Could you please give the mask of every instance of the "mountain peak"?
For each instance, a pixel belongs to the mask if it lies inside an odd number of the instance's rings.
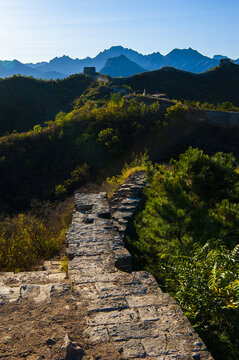
[[[141,67],[136,63],[132,61],[124,55],[122,53],[120,56],[111,58],[108,59],[105,66],[101,69],[101,73],[106,75],[107,74],[111,76],[112,77],[127,77],[135,74],[140,73],[145,71],[145,69]]]
[[[215,55],[214,54],[213,59],[219,60],[224,59],[228,59],[228,57],[227,56],[219,55]]]
[[[61,55],[63,56],[52,58],[54,59],[50,60],[50,63],[56,61],[72,61],[74,60],[67,55]]]
[[[114,46],[110,47],[109,51],[111,49],[119,49],[123,50],[127,48],[122,47],[124,46],[118,45],[112,45]]]
[[[197,51],[198,50],[192,49],[190,46],[189,48],[185,49],[187,48],[182,49],[176,48],[174,49],[166,55],[166,56],[170,54],[199,54],[200,56],[204,56]]]
[[[163,67],[173,67],[182,70],[197,73],[204,72],[219,65],[220,59],[225,59],[228,57],[221,55],[216,55],[212,58],[203,55],[191,47],[182,49],[176,48],[164,56],[159,52],[154,52],[148,55],[144,55],[132,49],[124,47],[120,45],[114,45],[108,49],[105,49],[93,58],[89,57],[82,59],[77,58],[73,59],[67,55],[64,55],[54,58],[48,62],[33,63],[23,64],[17,60],[9,61],[0,61],[0,77],[5,77],[20,73],[24,75],[27,74],[35,76],[41,76],[45,73],[52,73],[56,72],[63,76],[67,76],[83,72],[83,67],[95,67],[98,72],[110,64],[107,63],[108,59],[119,58],[113,61],[115,67],[117,63],[118,73],[123,74],[126,68],[131,68],[133,73],[127,75],[132,75],[136,72],[148,71],[161,69]],[[239,65],[239,59],[234,62]],[[129,61],[132,61],[131,65],[129,65]],[[119,64],[120,60],[123,64]],[[123,70],[124,65],[125,69]]]

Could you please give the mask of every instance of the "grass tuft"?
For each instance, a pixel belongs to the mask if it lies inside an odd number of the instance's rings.
[[[151,164],[147,152],[144,153],[139,155],[135,157],[135,158],[130,164],[126,163],[121,171],[121,174],[112,177],[108,177],[106,180],[106,185],[108,198],[111,198],[113,194],[120,186],[122,184],[131,176],[138,172],[142,172],[143,171],[147,172]]]

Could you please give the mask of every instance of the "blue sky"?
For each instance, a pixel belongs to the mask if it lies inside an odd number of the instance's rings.
[[[134,49],[145,54],[159,50],[164,55],[174,48],[186,48],[191,47],[206,55],[211,56],[218,54],[226,55],[232,58],[239,58],[239,0],[127,0],[0,0],[0,60],[17,59],[24,62],[31,61],[48,60],[56,56],[68,55],[74,58],[83,58],[87,56],[94,56],[99,52],[114,45],[120,45]]]

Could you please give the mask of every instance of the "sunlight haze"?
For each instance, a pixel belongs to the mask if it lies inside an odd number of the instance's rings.
[[[125,0],[119,1],[111,0],[89,0],[85,1],[77,0],[0,0],[0,34],[1,60],[8,60],[17,59],[23,62],[49,60],[56,56],[68,55],[74,58],[94,57],[101,51],[114,45],[120,45],[131,48],[144,54],[158,51],[165,54],[176,48],[186,48],[191,47],[208,56],[219,54],[226,55],[234,59],[239,57],[238,45],[239,41],[238,21],[239,7],[239,0],[230,0],[226,2],[221,0],[202,1],[188,0],[171,0],[167,1],[155,0]]]

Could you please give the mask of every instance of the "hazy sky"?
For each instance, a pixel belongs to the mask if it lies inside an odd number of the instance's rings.
[[[219,54],[226,55],[232,58],[239,58],[239,0],[117,0],[0,0],[0,60],[17,59],[24,62],[31,61],[48,60],[56,56],[68,55],[75,58],[82,58],[88,56],[94,56],[99,52],[114,45],[120,45],[134,49],[144,54],[159,51],[164,55],[174,48],[186,48],[191,47],[208,56]]]

